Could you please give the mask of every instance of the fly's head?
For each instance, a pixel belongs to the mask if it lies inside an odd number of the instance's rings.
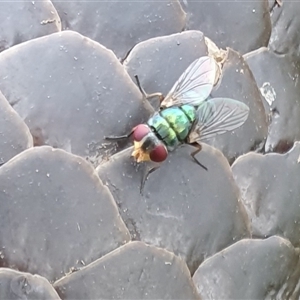
[[[153,131],[152,131],[150,127],[144,124],[138,124],[133,130],[134,150],[132,155],[138,163],[141,162],[146,161],[161,162],[165,160],[168,154],[168,150],[162,141],[160,141]]]

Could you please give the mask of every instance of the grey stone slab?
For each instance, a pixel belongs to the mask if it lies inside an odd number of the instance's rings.
[[[285,154],[272,153],[264,155],[252,153],[247,154],[237,159],[232,168],[235,180],[241,192],[241,199],[244,204],[251,222],[253,236],[262,238],[274,235],[279,235],[290,240],[294,246],[299,247],[300,233],[299,222],[300,224],[300,195],[299,180],[300,174],[299,163],[300,145],[297,141],[294,146],[290,151]]]
[[[27,273],[21,272],[6,268],[0,268],[0,298],[4,300],[20,300],[18,299],[27,300],[48,300],[53,299],[57,300],[60,299],[56,291],[46,279],[38,275],[34,275]]]
[[[274,151],[279,152],[285,152],[292,147],[294,142],[300,139],[300,101],[299,96],[300,90],[300,86],[298,78],[299,74],[299,69],[294,59],[289,55],[277,55],[265,48],[262,48],[245,55],[245,59],[248,63],[263,96],[265,109],[268,114],[271,121],[269,127],[269,131],[265,146],[265,151],[270,152]]]
[[[16,112],[9,104],[1,92],[0,93],[0,165],[6,162],[13,157],[23,151],[33,146],[33,139],[27,126],[21,118]]]
[[[276,5],[272,11],[271,17],[272,25],[272,31],[268,47],[274,52],[279,55],[286,54],[294,56],[299,58],[300,45],[299,40],[300,35],[299,34],[300,22],[299,18],[300,8],[300,3],[297,1],[277,1],[283,4],[280,6]]]
[[[187,13],[187,29],[201,30],[207,37],[211,39],[220,47],[224,49],[228,46],[241,53],[246,53],[263,46],[267,46],[272,29],[269,11],[269,5],[268,0],[250,1],[245,0],[237,1],[201,1],[181,0],[182,7]]]
[[[165,299],[200,299],[190,276],[189,270],[184,262],[172,253],[166,250],[147,245],[141,242],[130,242],[91,264],[85,268],[62,279],[56,282],[54,286],[63,299]]]
[[[132,81],[123,67],[112,52],[99,44],[75,32],[65,31],[30,41],[14,47],[0,54],[0,89],[10,103],[28,126],[34,138],[34,145],[49,145],[57,148],[61,148],[72,153],[86,157],[98,164],[106,153],[104,136],[119,133],[130,130],[135,125],[146,120],[152,111],[150,105],[142,99],[142,95]]]
[[[246,214],[243,207],[239,201],[239,193],[232,176],[228,162],[221,152],[203,143],[203,149],[196,158],[207,167],[208,172],[194,162],[190,154],[196,148],[189,146],[180,147],[170,154],[166,161],[162,163],[159,169],[151,173],[145,184],[143,195],[140,194],[140,183],[148,166],[140,164],[136,166],[130,157],[131,148],[111,157],[107,163],[100,165],[97,169],[99,176],[110,189],[119,208],[120,213],[134,240],[140,240],[150,244],[170,250],[184,259],[192,273],[206,257],[214,254],[235,241],[249,235]]]
[[[113,198],[108,189],[102,183],[91,165],[81,158],[59,149],[54,149],[48,146],[29,149],[16,156],[0,168],[0,249],[1,253],[0,266],[18,269],[24,271],[41,275],[52,281],[58,279],[68,273],[92,262],[130,240],[130,235],[119,214]]]
[[[201,299],[258,299],[299,299],[299,252],[292,246],[290,242],[282,238],[274,236],[264,240],[253,240],[247,239],[240,241],[218,253],[204,262],[198,269],[193,277],[195,283]]]
[[[156,1],[64,1],[54,0],[52,1],[58,12],[62,21],[62,28],[76,31],[104,45],[115,52],[118,58],[124,58],[134,45],[150,38],[174,33],[182,31],[185,26],[186,15],[181,6],[178,0]]]
[[[61,24],[59,16],[51,1],[47,0],[43,1],[30,1],[22,0],[20,1],[0,1],[0,52],[13,46],[29,40],[50,34],[61,30]]]

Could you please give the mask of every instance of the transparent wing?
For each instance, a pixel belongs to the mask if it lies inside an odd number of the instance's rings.
[[[199,107],[196,113],[197,115],[197,119],[193,128],[189,136],[189,141],[190,143],[202,141],[209,139],[217,135],[222,134],[228,131],[231,131],[239,127],[247,120],[249,112],[249,107],[245,104],[241,102],[232,99],[224,98],[213,98],[203,102]]]
[[[209,96],[212,90],[214,84],[216,73],[216,64],[213,58],[207,57],[209,56],[204,56],[194,61],[179,78],[170,91],[164,99],[161,104],[162,107],[178,106],[186,104],[197,106]]]

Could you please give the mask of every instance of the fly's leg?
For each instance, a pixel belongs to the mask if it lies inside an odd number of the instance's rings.
[[[280,7],[278,8],[282,7],[283,3],[283,1],[281,0],[274,0],[274,2],[271,8],[270,9],[270,13],[272,13],[277,6],[277,8]]]
[[[105,140],[112,141],[120,141],[128,139],[133,133],[133,130],[131,130],[130,133],[120,136],[109,136],[105,137]]]
[[[201,167],[207,171],[208,170],[207,167],[200,163],[195,156],[201,151],[202,147],[200,144],[196,143],[191,143],[193,144],[189,144],[192,146],[196,148],[198,148],[190,154],[191,156],[197,164],[201,166]]]
[[[140,194],[143,195],[144,187],[146,182],[149,177],[149,175],[159,168],[159,166],[154,166],[156,167],[151,167],[153,168],[146,170],[148,171],[144,173],[141,183],[140,190]]]
[[[156,92],[158,93],[147,94],[141,85],[139,79],[137,75],[135,75],[135,77],[138,87],[144,98],[148,99],[147,100],[151,98],[158,97],[158,98],[160,102],[161,103],[164,99],[164,97],[162,93]]]

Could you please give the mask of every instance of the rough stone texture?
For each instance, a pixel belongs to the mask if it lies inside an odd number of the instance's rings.
[[[66,1],[52,0],[61,18],[63,29],[69,29],[74,30],[104,45],[115,52],[118,58],[125,58],[128,52],[135,44],[153,37],[171,34],[182,31],[185,26],[186,13],[182,10],[179,0],[155,1]]]
[[[299,18],[300,8],[300,3],[296,1],[284,1],[282,6],[276,5],[272,11],[271,17],[272,25],[272,31],[269,43],[270,50],[280,55],[285,54],[290,54],[288,55],[299,57],[300,50],[299,33],[300,22]]]
[[[25,43],[12,48],[0,54],[0,89],[14,108],[20,115],[28,126],[34,138],[35,145],[48,145],[60,148],[78,155],[85,156],[95,160],[105,154],[104,136],[130,130],[134,125],[146,120],[152,110],[148,103],[141,101],[142,97],[139,91],[113,53],[97,43],[72,31],[54,34]]]
[[[43,300],[47,300],[54,299],[56,300],[60,299],[58,295],[54,289],[48,281],[44,278],[38,275],[34,275],[27,273],[20,272],[6,268],[0,268],[0,298],[4,300],[20,300],[18,299],[31,300],[36,299]]]
[[[279,0],[239,1],[181,1],[185,14],[177,1],[53,1],[62,19],[63,29],[71,28],[87,36],[70,31],[56,32],[61,30],[59,17],[50,1],[1,1],[0,6],[0,50],[8,49],[0,53],[0,90],[18,114],[0,99],[0,164],[7,161],[0,169],[0,267],[11,267],[0,274],[0,299],[49,299],[53,289],[46,281],[39,281],[37,276],[16,273],[18,269],[54,280],[65,277],[55,283],[62,297],[89,299],[114,298],[187,299],[201,297],[205,299],[300,299],[298,252],[284,238],[289,239],[295,247],[299,247],[299,196],[298,179],[299,144],[285,155],[269,154],[265,156],[251,153],[238,159],[231,170],[227,161],[253,150],[259,152],[271,151],[286,152],[299,137],[298,81],[299,73],[299,3]],[[141,197],[140,183],[149,165],[134,165],[130,156],[131,148],[109,157],[132,144],[131,140],[117,144],[104,141],[104,136],[127,134],[135,125],[145,122],[153,112],[153,107],[144,101],[132,78],[137,73],[146,92],[167,92],[192,61],[208,53],[214,56],[223,66],[221,80],[212,92],[211,97],[228,97],[242,101],[250,107],[249,118],[243,127],[207,142],[223,151],[227,160],[213,147],[205,145],[197,157],[209,170],[204,170],[194,163],[190,155],[194,148],[187,146],[180,147],[149,177]],[[110,190],[103,185],[94,170],[83,160],[60,150],[30,149],[32,141],[26,125],[31,131],[35,145],[50,145],[87,158],[95,165],[102,163],[97,170]],[[186,261],[192,274],[196,271],[199,296],[184,263],[168,251],[173,251]],[[270,34],[270,14],[273,27],[268,49],[254,50],[267,45]],[[252,234],[265,240],[240,240]],[[153,245],[129,242],[131,237]],[[119,214],[124,217],[125,226]]]
[[[270,114],[271,121],[267,140],[265,146],[265,151],[269,152],[273,151],[284,152],[291,148],[294,142],[300,139],[300,100],[299,96],[300,92],[299,75],[299,70],[293,58],[288,55],[277,55],[273,53],[266,48],[261,48],[244,56],[251,69],[262,94],[264,98],[264,104],[266,112]]]
[[[50,147],[45,146],[26,150],[0,168],[0,249],[1,253],[0,266],[4,267],[15,268],[44,276],[49,280],[55,280],[74,269],[79,268],[93,261],[130,240],[128,231],[118,213],[116,205],[108,189],[104,187],[91,165],[81,158],[70,154],[62,150],[56,150]]]
[[[274,235],[280,235],[290,240],[294,246],[299,247],[300,235],[300,190],[299,183],[300,171],[299,164],[300,144],[298,141],[293,148],[287,153],[283,155],[273,153],[265,155],[250,153],[239,158],[232,167],[235,180],[241,192],[241,199],[245,206],[251,223],[252,231],[254,237],[266,237]]]
[[[6,162],[13,157],[19,153],[33,146],[33,139],[27,126],[20,117],[9,104],[1,92],[0,93],[0,165]]]
[[[186,264],[172,253],[162,249],[147,245],[141,242],[132,242],[119,248],[102,258],[91,264],[82,270],[63,278],[54,284],[56,289],[63,299],[149,299],[200,299],[191,278]]]
[[[143,165],[135,166],[130,158],[131,148],[110,158],[108,162],[99,166],[97,170],[101,179],[110,189],[119,208],[119,212],[130,231],[133,239],[138,240],[170,250],[184,259],[187,263],[192,273],[204,259],[236,241],[248,235],[247,224],[243,207],[239,204],[239,194],[235,184],[226,158],[217,150],[204,144],[203,149],[197,157],[201,163],[207,167],[208,172],[194,162],[190,155],[194,148],[190,146],[181,147],[169,155],[168,159],[162,164],[160,168],[151,174],[145,184],[143,197],[140,193],[140,186],[144,173]]]
[[[204,262],[198,269],[193,277],[201,299],[286,299],[299,299],[300,293],[298,285],[300,272],[299,271],[299,252],[286,240],[275,236],[264,240],[242,240],[225,249]]]
[[[206,36],[214,41],[219,47],[223,48],[230,47],[238,51],[242,54],[266,45],[267,47],[271,32],[271,22],[269,12],[269,7],[268,0],[250,1],[245,0],[237,1],[201,1],[181,0],[182,5],[187,14],[187,29],[201,30]]]
[[[41,1],[28,1],[23,0],[19,1],[0,1],[0,52],[13,46],[32,39],[60,31],[61,27],[60,19],[51,1],[47,0]]]

